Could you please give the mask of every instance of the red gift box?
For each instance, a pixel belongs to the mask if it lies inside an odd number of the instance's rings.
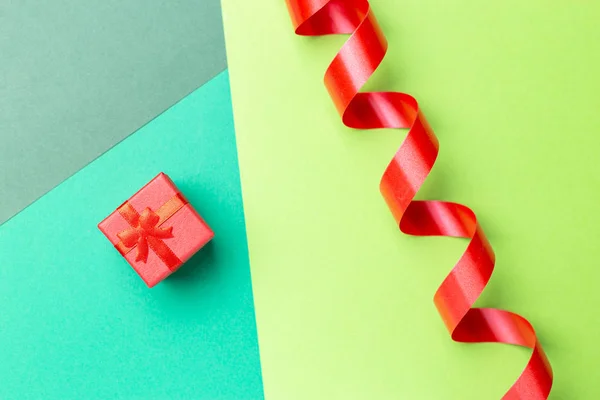
[[[129,263],[150,288],[154,286],[175,271],[213,238],[214,234],[210,228],[189,203],[166,174],[160,173],[97,226]]]

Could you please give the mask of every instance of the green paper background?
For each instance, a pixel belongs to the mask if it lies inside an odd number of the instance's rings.
[[[405,237],[398,230],[378,190],[380,176],[406,133],[397,130],[355,131],[343,127],[322,82],[324,71],[347,37],[302,38],[294,35],[284,1],[222,0],[249,245],[266,398],[274,400],[339,399],[499,399],[526,365],[530,352],[514,347],[490,344],[470,345],[452,343],[435,309],[431,296],[467,246],[461,239]],[[497,270],[478,304],[509,309],[523,314],[535,325],[554,368],[556,382],[550,399],[600,399],[597,362],[600,357],[598,315],[600,196],[600,119],[598,94],[600,90],[600,4],[588,1],[508,1],[372,0],[372,6],[390,43],[389,55],[368,85],[370,89],[406,91],[418,98],[442,145],[439,160],[418,197],[462,202],[474,208],[497,254]]]
[[[0,399],[157,399],[256,400],[263,397],[237,161],[227,73],[224,72],[69,179],[0,228],[0,361]],[[148,288],[96,227],[99,222],[160,171],[168,174],[215,232],[215,238],[175,274],[152,289]]]
[[[24,0],[1,0],[0,5],[0,172],[0,224],[15,214],[188,94],[214,77],[226,68],[220,0],[125,0],[68,0],[46,1]]]

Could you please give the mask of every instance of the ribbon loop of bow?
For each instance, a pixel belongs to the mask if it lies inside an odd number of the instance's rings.
[[[137,252],[136,261],[147,262],[149,250],[149,247],[155,248],[163,244],[161,239],[173,238],[172,227],[165,228],[161,228],[157,226],[160,220],[160,216],[149,208],[145,208],[137,220],[138,221],[131,221],[131,228],[125,230],[117,234],[117,235],[124,245],[131,248],[137,245]]]

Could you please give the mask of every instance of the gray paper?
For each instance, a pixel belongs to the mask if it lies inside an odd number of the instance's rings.
[[[0,0],[0,223],[2,223],[179,100],[226,68],[226,60],[219,0],[57,0],[50,2],[26,0]]]

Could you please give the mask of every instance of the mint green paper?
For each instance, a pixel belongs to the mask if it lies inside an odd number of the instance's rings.
[[[255,400],[263,397],[248,259],[227,73],[221,74],[62,184],[0,228],[0,399],[142,399]],[[216,233],[214,240],[176,273],[153,289],[148,288],[96,227],[97,223],[160,171],[167,172]]]

